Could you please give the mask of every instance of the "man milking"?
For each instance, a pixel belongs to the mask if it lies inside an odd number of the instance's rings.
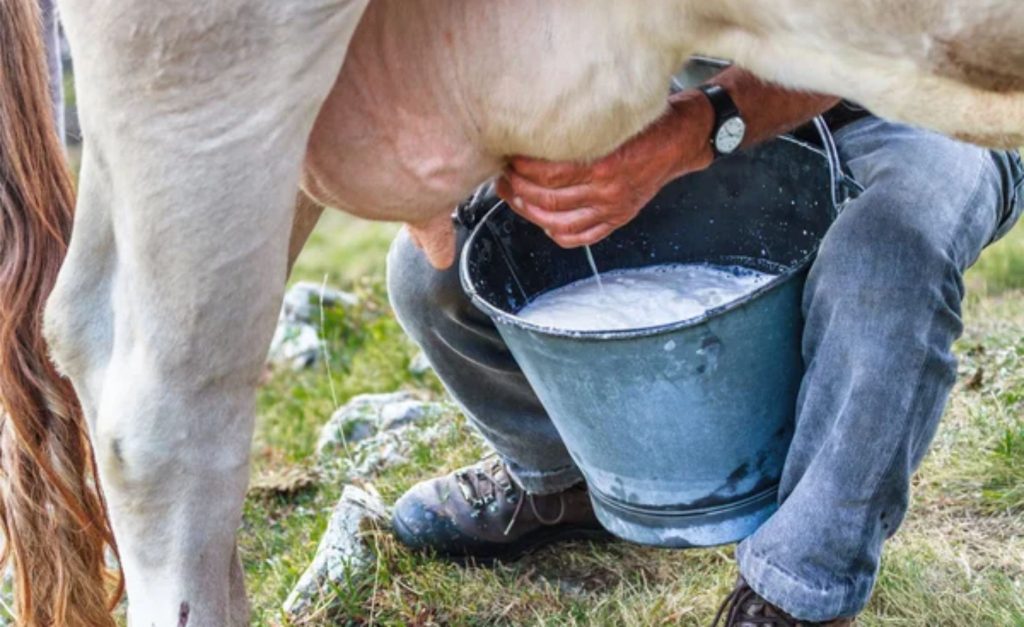
[[[670,180],[705,168],[741,148],[774,138],[825,112],[845,165],[865,191],[845,206],[823,240],[805,286],[803,355],[806,369],[796,410],[796,427],[779,490],[779,510],[736,550],[741,579],[720,612],[727,625],[848,625],[867,603],[877,576],[883,542],[898,530],[908,506],[910,480],[934,435],[957,371],[951,345],[961,332],[962,275],[986,246],[1010,230],[1020,211],[1024,169],[1017,153],[994,152],[884,121],[828,97],[788,91],[764,83],[737,68],[729,68],[704,85],[671,95],[666,116],[609,156],[593,164],[548,163],[522,158],[513,160],[496,190],[520,215],[542,227],[561,246],[574,247],[595,243],[626,223]],[[603,536],[590,504],[586,486],[552,423],[489,319],[469,302],[460,285],[457,269],[434,270],[403,231],[389,254],[389,291],[398,318],[425,353],[444,385],[499,454],[474,466],[417,484],[396,503],[394,521],[397,536],[408,546],[455,558],[510,559],[553,541]],[[462,209],[469,214],[490,208],[495,199],[482,190]]]

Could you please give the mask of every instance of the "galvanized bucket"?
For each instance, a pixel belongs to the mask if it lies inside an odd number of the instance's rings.
[[[633,222],[592,248],[599,269],[606,270],[675,262],[704,262],[745,265],[779,274],[748,297],[696,318],[656,327],[629,330],[580,332],[538,327],[515,315],[535,296],[592,274],[583,249],[563,250],[502,203],[493,208],[474,229],[464,249],[460,270],[464,290],[493,319],[586,478],[598,517],[611,533],[630,541],[668,547],[709,546],[737,541],[753,532],[776,509],[777,487],[793,431],[794,409],[803,371],[801,295],[807,269],[843,195],[841,170],[830,138],[823,126],[825,150],[786,137],[719,162],[706,171],[682,178],[666,187]]]

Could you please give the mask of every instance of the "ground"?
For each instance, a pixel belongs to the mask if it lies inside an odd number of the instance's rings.
[[[1024,356],[1024,226],[987,252],[968,277],[969,296],[965,308],[966,333],[957,346],[961,375],[931,453],[915,481],[913,503],[904,528],[888,545],[876,593],[860,625],[1024,625]],[[612,543],[600,545],[575,544],[547,550],[515,563],[488,568],[450,565],[406,552],[384,531],[371,535],[378,567],[331,592],[304,624],[460,625],[505,624],[707,625],[736,576],[732,548],[669,551]],[[395,228],[332,214],[324,217],[298,264],[293,280],[327,281],[363,295],[363,305],[329,320],[330,374],[321,366],[307,372],[275,372],[260,391],[257,435],[253,446],[253,477],[262,482],[311,469],[317,433],[334,408],[356,393],[411,389],[442,399],[445,393],[433,375],[411,375],[407,365],[417,350],[403,336],[388,308],[383,283],[385,251]],[[257,625],[286,625],[280,605],[311,558],[330,511],[344,486],[341,481],[314,480],[309,488],[290,493],[253,491],[247,501],[240,543]],[[385,472],[374,483],[389,503],[415,482],[475,461],[481,449],[466,427],[438,445],[417,449],[410,462]],[[464,417],[447,417],[464,426]]]

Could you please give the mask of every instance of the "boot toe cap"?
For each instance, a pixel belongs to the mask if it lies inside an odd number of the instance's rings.
[[[445,510],[436,506],[437,500],[430,494],[423,494],[431,486],[417,486],[400,498],[394,506],[392,520],[394,530],[399,540],[409,548],[417,550],[431,550],[441,553],[448,553],[454,550],[460,538],[461,534],[456,524]]]

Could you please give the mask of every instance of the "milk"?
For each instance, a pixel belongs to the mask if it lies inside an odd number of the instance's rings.
[[[739,266],[719,266],[707,264],[664,264],[635,269],[614,270],[581,280],[540,295],[519,312],[518,316],[536,325],[575,331],[616,330],[650,327],[698,317],[710,310],[734,301],[754,291],[776,276]]]

